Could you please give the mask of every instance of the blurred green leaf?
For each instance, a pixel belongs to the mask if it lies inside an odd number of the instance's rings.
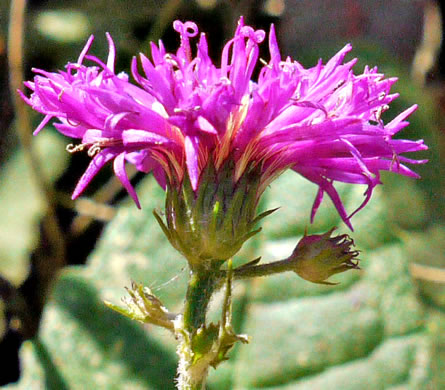
[[[82,40],[86,40],[91,33],[91,27],[87,15],[81,12],[74,10],[49,10],[47,11],[43,11],[37,15],[35,21],[37,30],[43,35],[51,40],[68,43]]]
[[[19,149],[13,154],[0,171],[0,227],[0,274],[18,287],[26,277],[28,272],[30,252],[33,248],[38,237],[38,222],[45,211],[45,204],[24,154],[23,150]],[[43,131],[35,140],[36,151],[42,162],[42,167],[47,178],[54,180],[62,173],[66,166],[69,156],[65,149],[65,145],[61,138],[51,131]]]
[[[388,389],[392,390],[413,389],[419,389],[426,385],[425,381],[424,364],[417,356],[428,350],[425,337],[421,336],[406,336],[389,340],[382,343],[368,356],[362,359],[358,359],[348,363],[330,368],[319,375],[281,386],[261,388],[267,390],[286,390],[351,389],[362,390],[360,389],[375,390]],[[415,373],[407,376],[407,372],[420,370],[420,376]]]

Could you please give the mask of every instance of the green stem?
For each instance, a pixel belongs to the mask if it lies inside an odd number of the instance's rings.
[[[233,279],[244,279],[254,277],[258,277],[272,275],[277,273],[281,273],[289,271],[294,271],[295,263],[286,259],[278,261],[254,266],[241,267],[233,271]]]
[[[208,269],[200,268],[192,270],[189,281],[186,296],[181,333],[179,335],[181,341],[178,350],[180,359],[178,367],[178,390],[204,390],[209,366],[209,362],[205,359],[201,359],[195,360],[195,355],[193,339],[199,329],[205,327],[207,310],[212,295],[218,287],[219,283],[218,270],[220,266],[220,262],[215,262],[213,267]]]
[[[200,271],[192,271],[189,281],[186,297],[184,312],[183,316],[184,330],[188,331],[191,334],[205,324],[205,321],[208,304],[215,289],[218,278],[216,278],[216,272],[212,270]]]

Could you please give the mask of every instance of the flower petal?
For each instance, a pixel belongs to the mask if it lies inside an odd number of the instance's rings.
[[[75,190],[73,191],[72,198],[73,200],[80,196],[82,192],[83,192],[90,182],[102,167],[109,161],[115,157],[117,153],[108,149],[104,149],[95,156],[90,163],[87,169],[77,184]]]
[[[130,195],[134,201],[139,210],[141,207],[138,197],[135,191],[128,178],[125,168],[125,152],[121,152],[114,160],[113,167],[116,175],[124,187]]]

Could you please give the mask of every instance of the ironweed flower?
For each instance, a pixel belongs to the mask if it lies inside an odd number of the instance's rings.
[[[392,138],[409,123],[405,119],[417,109],[415,104],[385,125],[380,115],[398,95],[389,93],[397,78],[386,78],[375,68],[365,68],[362,74],[355,75],[352,70],[356,60],[343,62],[352,47],[348,44],[324,65],[321,61],[314,67],[306,69],[296,61],[281,58],[273,25],[269,34],[270,62],[259,61],[259,47],[265,38],[265,32],[244,25],[242,17],[233,36],[223,48],[219,67],[214,64],[209,56],[206,36],[201,34],[193,54],[189,40],[199,34],[195,23],[175,21],[173,26],[180,36],[180,45],[176,53],[167,53],[161,41],[158,46],[151,44],[152,61],[140,53],[140,66],[135,57],[130,67],[137,85],[131,84],[126,73],[115,73],[115,46],[108,33],[109,53],[107,63],[87,54],[93,41],[91,36],[76,63],[69,63],[64,71],[53,73],[34,68],[35,79],[24,84],[33,91],[29,98],[22,93],[23,100],[46,116],[34,133],[38,133],[52,118],[57,118],[56,128],[61,134],[82,140],[79,145],[70,147],[74,151],[87,149],[92,161],[74,190],[73,198],[78,197],[98,171],[112,159],[115,173],[139,207],[139,201],[125,171],[125,162],[133,163],[140,172],[152,172],[162,187],[174,186],[178,192],[184,181],[189,181],[192,190],[197,194],[210,164],[213,178],[225,176],[221,171],[228,169],[233,191],[245,175],[255,173],[254,197],[250,200],[256,205],[265,188],[285,170],[291,169],[319,186],[311,214],[312,221],[325,193],[330,197],[344,222],[351,228],[350,217],[368,203],[374,189],[380,182],[379,171],[390,171],[407,176],[418,177],[405,163],[419,164],[426,161],[409,159],[401,154],[427,149],[422,140],[414,141]],[[352,214],[347,213],[334,186],[334,181],[367,185],[363,201]],[[252,75],[259,62],[261,67],[257,81],[252,80]],[[217,204],[225,207],[224,200],[212,203],[213,210]],[[93,65],[85,65],[86,60],[92,61]]]

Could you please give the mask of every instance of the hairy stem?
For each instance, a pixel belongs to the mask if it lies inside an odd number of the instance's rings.
[[[211,271],[197,272],[192,271],[189,281],[186,297],[184,312],[184,329],[191,334],[205,324],[206,312],[211,297],[214,291],[217,280],[216,273]]]
[[[215,267],[208,269],[201,268],[192,270],[190,276],[187,292],[180,334],[179,333],[180,343],[178,350],[178,354],[180,358],[178,369],[178,378],[177,382],[179,390],[201,390],[205,389],[205,384],[209,366],[209,362],[204,358],[196,359],[196,355],[194,350],[193,339],[199,329],[204,329],[206,321],[206,314],[210,300],[218,285],[219,280],[217,268],[221,265],[215,265]]]

